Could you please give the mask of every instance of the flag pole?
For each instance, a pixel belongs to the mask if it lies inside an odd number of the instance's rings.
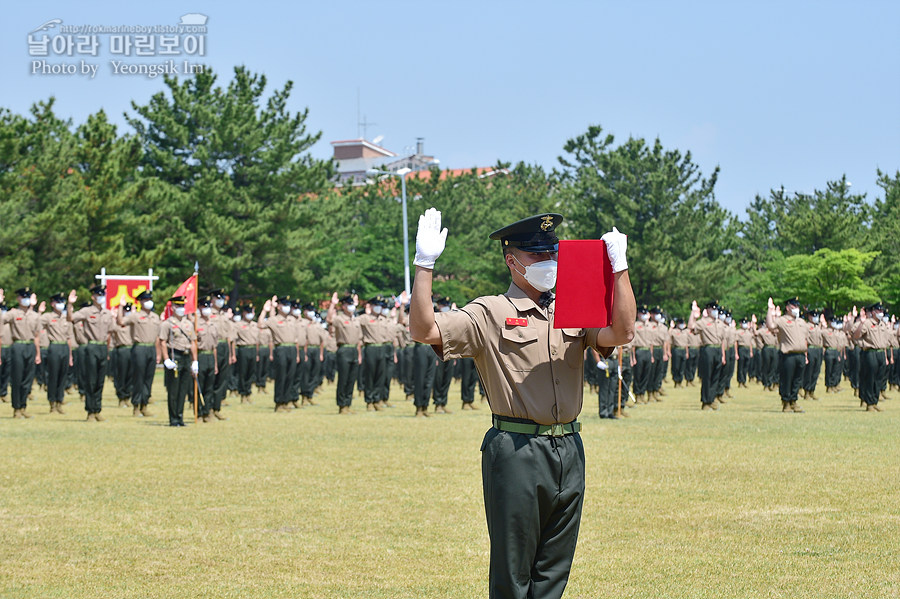
[[[194,338],[192,342],[195,355],[199,358],[198,343],[198,296],[199,292],[198,281],[198,274],[199,266],[197,261],[195,261],[194,280]],[[193,398],[193,408],[195,420],[195,425],[198,421],[198,378],[195,373],[193,376],[193,387],[194,391]]]
[[[623,360],[622,352],[622,348],[621,346],[617,348],[618,350],[618,369],[617,376],[618,388],[617,395],[618,399],[617,416],[621,417],[622,413],[622,378],[621,376]]]

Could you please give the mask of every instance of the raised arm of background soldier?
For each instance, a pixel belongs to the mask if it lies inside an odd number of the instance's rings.
[[[117,326],[121,327],[125,326],[124,321],[124,302],[119,302],[116,312],[116,318],[115,318]]]
[[[331,326],[337,311],[337,307],[339,300],[336,290],[332,295],[330,304],[326,314],[326,322]]]
[[[258,329],[266,328],[266,319],[272,316],[272,308],[275,304],[277,300],[277,296],[273,296],[272,300],[266,300],[262,309],[258,321]]]
[[[435,346],[438,355],[442,355],[442,341],[440,331],[435,322],[432,301],[432,287],[434,263],[443,251],[446,243],[447,229],[441,230],[441,213],[434,208],[429,208],[419,219],[416,241],[416,254],[414,262],[416,269],[409,314],[410,334],[413,340]]]
[[[695,331],[696,321],[698,319],[701,317],[701,312],[696,300],[692,300],[691,311],[687,325],[687,329],[693,333]]]
[[[867,320],[867,316],[865,308],[859,309],[859,322],[853,330],[852,333],[852,340],[858,340],[862,336],[863,330],[863,326],[866,320]],[[854,312],[856,309],[854,306]]]
[[[775,323],[776,313],[776,307],[772,297],[769,297],[767,302],[766,325],[771,331],[774,331],[776,327]]]
[[[69,294],[67,300],[67,304],[66,317],[68,322],[74,322],[73,318],[74,308],[74,304],[77,300],[77,296],[76,292],[73,288]]]

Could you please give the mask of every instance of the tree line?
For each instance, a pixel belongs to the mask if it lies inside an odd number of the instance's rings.
[[[160,296],[170,293],[200,264],[201,285],[227,288],[234,298],[258,301],[277,292],[307,299],[326,298],[334,291],[355,290],[362,298],[403,289],[402,219],[399,182],[393,177],[364,186],[334,186],[334,163],[313,158],[309,151],[322,135],[307,130],[308,111],[293,113],[287,109],[292,83],[268,93],[266,77],[239,66],[224,86],[211,70],[187,79],[165,78],[164,89],[124,114],[130,130],[121,133],[101,109],[78,126],[55,115],[53,98],[35,103],[26,116],[0,108],[0,287],[33,286],[40,297],[74,288],[84,293],[103,266],[108,273],[140,274],[153,267]],[[875,173],[882,196],[872,199],[853,193],[844,175],[805,195],[776,188],[752,199],[743,216],[733,215],[716,201],[715,188],[720,169],[704,174],[688,152],[667,148],[659,141],[631,137],[622,143],[593,124],[584,133],[564,143],[556,168],[499,162],[489,175],[474,169],[459,176],[442,176],[439,170],[407,178],[410,250],[413,254],[418,215],[432,205],[440,209],[450,234],[435,275],[435,290],[461,304],[479,295],[504,292],[509,280],[490,232],[509,222],[545,210],[565,215],[561,238],[597,239],[614,225],[629,235],[629,263],[637,301],[685,315],[692,299],[717,299],[739,315],[762,309],[768,296],[800,296],[807,305],[840,311],[879,300],[900,307],[900,171]]]

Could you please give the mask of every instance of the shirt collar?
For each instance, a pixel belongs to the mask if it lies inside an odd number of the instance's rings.
[[[530,310],[534,310],[539,314],[546,318],[545,310],[541,309],[526,293],[513,282],[511,282],[510,286],[505,295],[519,312],[526,312]]]

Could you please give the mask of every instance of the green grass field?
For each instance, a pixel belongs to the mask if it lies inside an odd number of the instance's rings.
[[[83,408],[70,395],[65,415],[48,415],[46,400],[36,388],[31,420],[13,420],[10,404],[0,405],[0,450],[3,460],[0,500],[0,598],[33,598],[463,598],[486,597],[488,548],[480,481],[480,442],[489,422],[489,411],[460,412],[458,385],[451,387],[451,414],[418,420],[395,384],[392,410],[367,414],[360,399],[353,400],[357,414],[338,417],[332,384],[324,386],[315,406],[287,414],[273,414],[271,395],[255,395],[253,404],[225,407],[229,421],[169,429],[160,377],[154,384],[153,419],[134,419],[129,408],[116,408],[111,383],[106,383],[105,423],[85,423]],[[699,388],[675,389],[668,383],[666,401],[628,410],[632,418],[612,422],[596,417],[597,398],[586,391],[583,435],[587,456],[587,493],[579,543],[566,597],[791,598],[900,597],[900,399],[886,402],[882,414],[863,413],[849,391],[802,403],[806,414],[782,414],[777,396],[754,387],[734,390],[735,398],[717,412],[699,411]]]

